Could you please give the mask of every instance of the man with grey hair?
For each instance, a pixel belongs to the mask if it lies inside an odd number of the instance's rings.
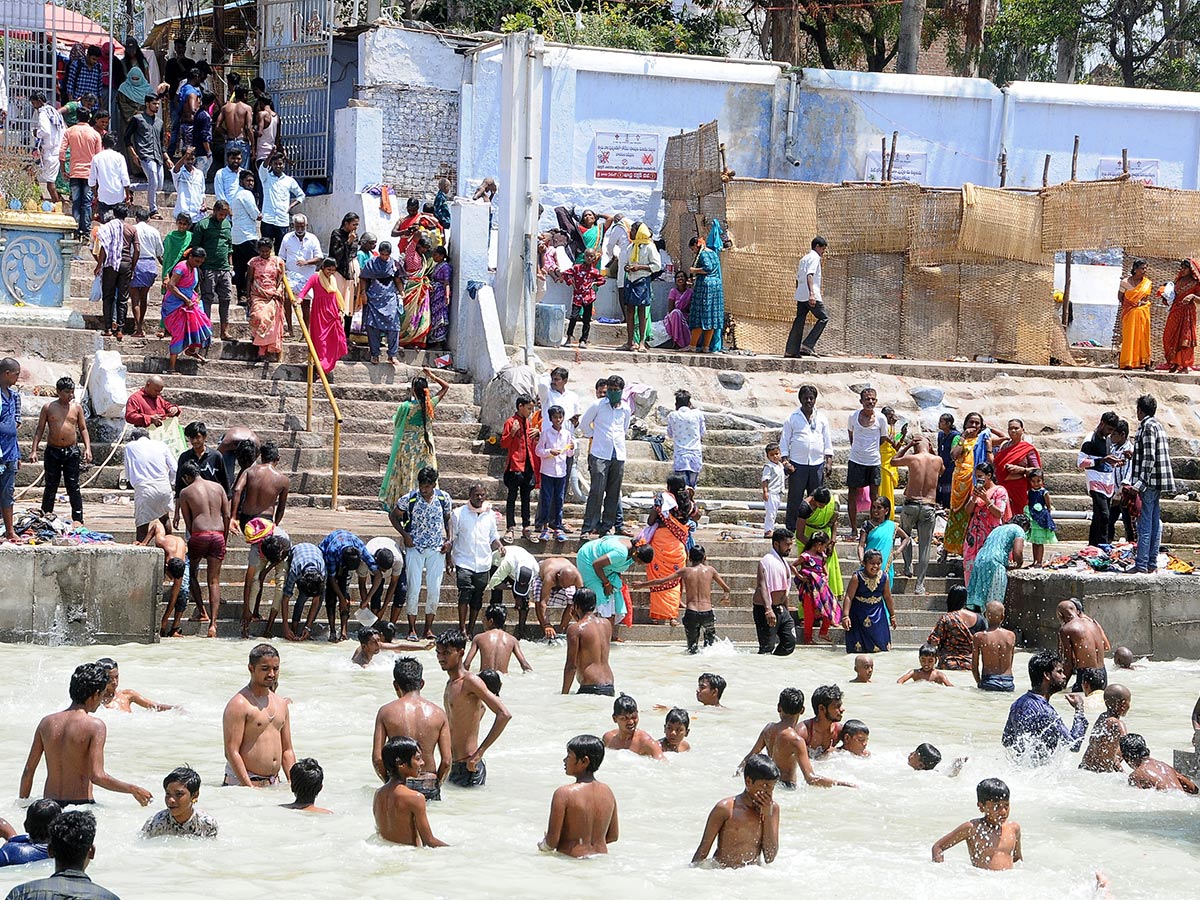
[[[294,294],[298,296],[309,277],[315,273],[324,256],[319,240],[315,235],[308,231],[308,218],[302,214],[296,214],[291,217],[292,230],[285,235],[279,245],[278,254],[284,261],[287,277]]]
[[[167,535],[171,533],[170,514],[173,510],[174,496],[173,487],[177,470],[176,458],[170,451],[165,442],[151,440],[146,429],[138,426],[130,434],[130,441],[124,449],[124,466],[126,479],[134,491],[134,512],[137,542],[144,542],[150,523],[156,519],[161,522]]]
[[[21,422],[21,397],[19,391],[14,389],[21,370],[19,362],[15,358],[7,357],[0,361],[0,505],[4,526],[4,539],[15,542],[16,536],[13,525],[13,514],[16,473],[19,467],[20,455],[17,432]]]

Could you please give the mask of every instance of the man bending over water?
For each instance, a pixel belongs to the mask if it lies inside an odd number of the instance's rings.
[[[544,838],[538,845],[540,850],[578,857],[607,853],[608,845],[618,840],[619,832],[616,800],[610,788],[596,779],[595,774],[605,757],[605,747],[601,739],[593,735],[579,735],[569,741],[563,763],[566,774],[575,779],[575,783],[557,788],[553,794],[548,827]]]
[[[444,693],[444,706],[449,722],[453,761],[449,777],[451,783],[463,787],[482,786],[486,781],[486,767],[482,757],[499,737],[511,719],[511,715],[506,707],[478,676],[467,671],[463,664],[467,637],[458,629],[442,632],[436,639],[436,654],[440,666],[449,679]],[[479,728],[485,706],[496,716],[491,728],[483,741],[479,742]]]
[[[278,783],[280,768],[287,774],[297,760],[292,745],[288,703],[276,694],[280,665],[279,653],[272,645],[263,643],[250,650],[248,668],[250,675],[249,683],[228,702],[223,715],[223,729],[226,763],[224,785],[231,786],[264,787]]]
[[[443,709],[420,695],[425,685],[422,664],[413,657],[400,657],[393,666],[393,684],[398,699],[382,706],[377,713],[373,738],[372,765],[382,781],[389,777],[383,762],[383,747],[389,739],[400,736],[413,738],[420,746],[423,762],[421,771],[407,782],[406,786],[420,792],[429,800],[440,800],[440,786],[450,772],[452,751],[449,722]]]
[[[713,859],[720,866],[733,868],[758,863],[760,859],[769,864],[775,859],[778,849],[780,812],[778,803],[773,800],[773,789],[780,776],[780,770],[770,758],[761,754],[754,754],[747,758],[744,767],[744,789],[742,793],[722,800],[710,812],[700,844],[693,857],[691,864],[695,865],[706,859],[715,840],[718,845]]]
[[[92,785],[116,792],[131,794],[144,807],[151,801],[149,790],[111,777],[104,769],[105,722],[91,716],[101,705],[109,684],[108,673],[96,662],[77,666],[71,678],[69,692],[72,703],[66,710],[45,716],[39,723],[20,781],[19,799],[27,799],[31,794],[34,775],[43,756],[46,760],[47,776],[42,797],[55,800],[61,807],[94,803]]]

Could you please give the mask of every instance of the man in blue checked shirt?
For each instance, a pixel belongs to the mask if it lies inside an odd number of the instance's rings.
[[[285,640],[296,641],[306,639],[310,634],[311,627],[316,617],[326,586],[326,569],[324,557],[319,547],[311,543],[294,544],[287,560],[287,572],[282,591],[283,626]],[[305,605],[311,598],[312,606],[302,632],[300,625]],[[273,607],[263,636],[270,638],[275,612]],[[297,598],[289,623],[288,604],[294,594]]]
[[[365,564],[371,574],[378,574],[379,567],[361,539],[347,530],[336,530],[324,538],[319,546],[324,559],[326,571],[326,609],[330,631],[329,642],[335,642],[346,639],[349,616],[349,582],[351,574],[356,574],[360,564]],[[368,591],[365,577],[358,576],[360,598],[367,598]],[[340,612],[340,631],[335,630],[335,609]]]

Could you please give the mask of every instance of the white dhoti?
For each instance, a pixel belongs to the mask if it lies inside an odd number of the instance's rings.
[[[60,167],[60,161],[57,154],[39,156],[38,175],[38,181],[44,184],[53,182],[57,179]]]
[[[172,486],[167,481],[153,481],[134,486],[134,508],[135,526],[139,527],[168,515],[173,511],[174,499]]]

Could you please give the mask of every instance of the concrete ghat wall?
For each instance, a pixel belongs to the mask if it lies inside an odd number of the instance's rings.
[[[1068,572],[1043,572],[1024,570],[1010,573],[1006,604],[1009,623],[1018,628],[1025,646],[1053,648],[1058,646],[1059,624],[1056,613],[1058,602],[1079,598],[1088,614],[1102,624],[1114,648],[1123,644],[1139,655],[1152,654],[1156,660],[1200,657],[1200,606],[1195,599],[1197,585],[1194,579],[1181,576],[1112,575]]]
[[[149,643],[158,642],[158,605],[163,563],[162,552],[155,548],[106,545],[78,547],[0,547],[0,642],[63,645],[109,644],[130,642]]]

